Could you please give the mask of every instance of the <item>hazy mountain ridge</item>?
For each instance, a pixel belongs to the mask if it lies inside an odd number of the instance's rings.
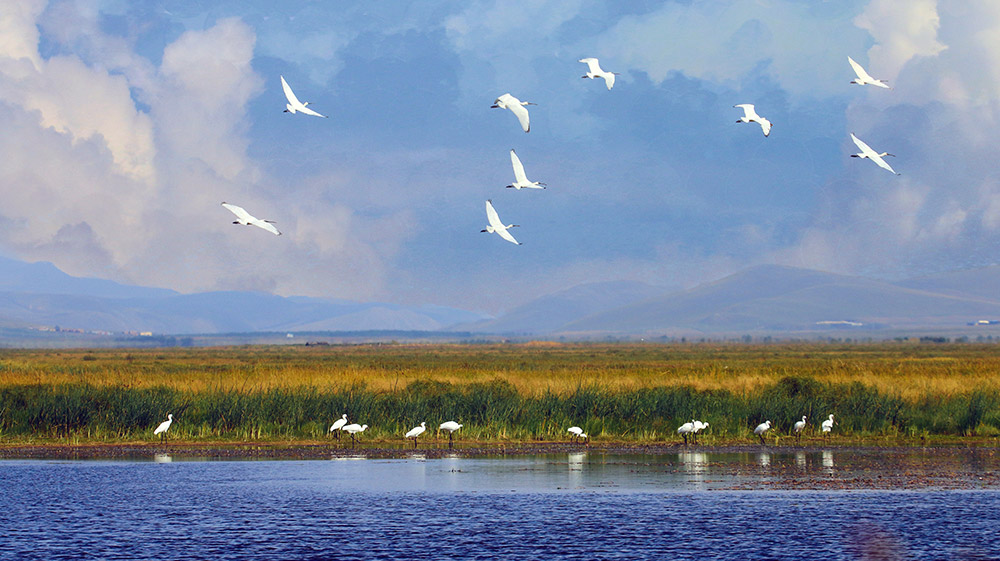
[[[482,320],[485,314],[438,306],[406,306],[384,303],[360,303],[343,300],[277,296],[269,294],[248,292],[210,292],[184,295],[170,290],[130,286],[99,279],[83,279],[70,276],[48,263],[28,264],[0,257],[0,325],[11,327],[53,328],[116,332],[143,331],[175,334],[273,331],[364,330],[440,330],[458,323]]]
[[[483,314],[439,306],[407,306],[245,292],[211,292],[185,295],[162,289],[127,286],[100,279],[76,279],[45,263],[27,264],[0,257],[0,327],[54,327],[113,332],[146,331],[169,334],[305,331],[360,331],[381,330],[466,332],[501,335],[535,336],[654,335],[811,332],[850,329],[870,331],[889,329],[951,329],[982,321],[1000,321],[1000,267],[991,267],[894,282],[774,265],[752,267],[729,276],[685,290],[671,290],[629,280],[578,285],[540,297],[493,319]]]

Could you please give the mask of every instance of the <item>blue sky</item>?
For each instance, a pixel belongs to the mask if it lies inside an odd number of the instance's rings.
[[[1000,79],[1000,6],[988,0],[837,1],[739,0],[612,2],[577,1],[359,2],[12,0],[0,17],[0,253],[27,261],[48,260],[70,273],[182,291],[260,290],[281,294],[452,306],[495,313],[556,290],[592,281],[637,280],[666,287],[688,287],[755,264],[774,263],[892,279],[994,263],[1000,237],[1000,174],[995,170]],[[232,226],[223,199],[277,222],[284,236]],[[898,157],[890,161],[901,177],[854,158],[849,132]],[[519,247],[482,233],[488,197],[505,221],[518,223]],[[531,107],[531,133],[522,133],[513,115],[489,106],[505,92],[539,104]],[[279,75],[328,119],[285,114]],[[532,179],[549,184],[546,191],[503,189],[513,180],[508,153],[514,147]],[[736,124],[738,103],[753,103],[775,126],[767,139],[756,125]],[[621,76],[609,92],[601,80],[581,80],[588,55]],[[848,55],[895,89],[854,86]]]

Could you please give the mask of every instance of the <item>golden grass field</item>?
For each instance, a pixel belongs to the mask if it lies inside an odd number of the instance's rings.
[[[762,345],[722,344],[653,345],[639,344],[562,344],[541,342],[511,345],[419,345],[289,346],[124,350],[0,350],[0,387],[27,384],[84,384],[138,388],[164,387],[191,392],[218,390],[251,392],[279,388],[309,387],[335,389],[363,384],[375,391],[397,391],[416,381],[432,381],[458,385],[505,380],[524,394],[571,392],[582,386],[614,391],[656,387],[688,386],[698,390],[756,391],[786,376],[806,376],[823,383],[846,384],[857,382],[910,401],[929,396],[950,396],[978,390],[1000,392],[1000,347],[993,345],[889,343],[864,345],[806,344],[780,344]]]
[[[466,422],[465,435],[482,439],[560,439],[568,424],[580,424],[593,435],[611,439],[649,441],[676,438],[674,428],[696,415],[711,420],[713,437],[739,439],[765,418],[776,420],[777,433],[806,413],[816,422],[836,411],[839,434],[856,436],[895,435],[918,437],[1000,435],[1000,347],[992,345],[891,342],[876,344],[567,344],[539,342],[518,344],[378,344],[331,346],[259,346],[207,348],[64,350],[0,350],[0,440],[33,438],[117,440],[142,440],[170,410],[179,416],[173,435],[189,439],[313,439],[327,436],[325,427],[343,411],[372,425],[369,438],[392,438],[422,420],[438,423],[446,417]]]

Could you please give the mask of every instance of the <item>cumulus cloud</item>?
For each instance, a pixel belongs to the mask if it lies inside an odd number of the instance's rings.
[[[857,2],[816,3],[785,0],[712,0],[692,3],[667,2],[651,13],[624,17],[599,37],[600,51],[615,53],[626,62],[629,69],[646,73],[654,83],[661,83],[674,72],[737,90],[752,84],[763,75],[769,76],[786,91],[807,99],[821,98],[842,87],[846,70],[846,54],[862,52],[866,38],[865,33],[838,15],[856,6]]]
[[[916,1],[903,4],[874,0],[854,21],[877,40],[869,55],[884,76],[895,79],[895,90],[863,91],[846,114],[848,129],[875,135],[880,147],[900,155],[892,164],[904,176],[893,177],[865,164],[846,160],[841,185],[857,185],[830,199],[818,213],[833,219],[816,222],[803,232],[798,246],[778,252],[779,258],[812,266],[853,272],[866,271],[891,278],[993,263],[992,249],[1000,238],[996,196],[1000,190],[1000,178],[994,169],[995,147],[1000,141],[998,123],[1000,8],[990,1]]]
[[[401,241],[418,229],[404,210],[363,217],[347,206],[330,201],[326,191],[339,184],[338,178],[315,179],[310,187],[291,192],[261,170],[248,155],[251,101],[264,90],[264,81],[253,69],[256,34],[242,19],[220,18],[207,28],[186,31],[167,44],[157,65],[136,54],[130,39],[103,34],[88,4],[56,3],[17,0],[0,12],[0,136],[0,192],[2,196],[0,247],[24,260],[50,260],[69,273],[187,291],[245,289],[280,293],[367,299],[382,291],[387,262],[399,251]],[[239,204],[260,217],[276,220],[286,235],[277,237],[231,225],[232,217],[219,204],[223,199]],[[39,52],[40,28],[67,53],[45,57]]]

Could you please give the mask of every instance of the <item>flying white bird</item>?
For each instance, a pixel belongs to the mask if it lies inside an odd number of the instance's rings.
[[[851,81],[850,83],[860,85],[873,85],[884,88],[891,89],[883,80],[874,79],[873,77],[868,74],[864,68],[850,57],[847,58],[857,76],[857,79]]]
[[[223,202],[222,205],[223,206],[237,216],[238,220],[234,221],[233,224],[246,225],[251,225],[259,227],[276,235],[282,235],[273,225],[274,221],[259,219],[251,215],[244,209],[238,206]]]
[[[288,102],[285,111],[294,114],[298,112],[319,117],[328,117],[305,107],[310,104],[307,102],[304,103],[299,101],[290,87],[283,77],[281,75],[281,80],[284,93]]]
[[[356,424],[351,424],[345,425],[342,429],[350,434],[352,439],[352,443],[356,443],[356,439],[355,435],[359,433],[363,432],[368,428],[368,424],[362,425]]]
[[[532,182],[527,179],[523,165],[513,149],[510,149],[510,156],[513,167],[515,179],[515,183],[505,186],[508,188],[514,188],[518,190],[523,188],[544,189],[546,184],[541,182]]]
[[[855,157],[863,159],[868,158],[880,167],[885,169],[897,175],[901,175],[899,173],[895,172],[891,166],[883,160],[883,157],[888,156],[895,156],[886,152],[877,153],[864,142],[851,133],[852,140],[861,151],[859,154],[851,154],[851,157]]]
[[[166,433],[172,423],[172,414],[168,414],[168,419],[159,424],[154,431],[154,435],[160,435],[162,442],[166,440]]]
[[[685,446],[688,441],[688,435],[693,433],[695,429],[695,420],[683,424],[677,429],[677,433],[683,436]]]
[[[579,60],[580,63],[586,63],[588,66],[588,72],[581,78],[589,78],[591,79],[600,77],[604,79],[608,90],[611,90],[615,82],[615,76],[620,74],[617,73],[605,71],[599,66],[599,62],[597,58],[584,58]]]
[[[796,422],[793,426],[793,430],[797,438],[801,438],[801,431],[806,427],[806,421],[807,417],[803,416],[801,420]]]
[[[453,436],[454,432],[460,429],[463,425],[453,421],[447,421],[439,425],[439,430],[445,430],[449,431],[449,447],[453,446]]]
[[[336,438],[340,439],[340,431],[347,423],[347,414],[343,414],[341,418],[335,421],[331,426],[328,432],[335,432]]]
[[[766,444],[763,436],[771,427],[771,421],[765,421],[765,422],[757,426],[754,431],[754,434],[758,436],[763,444]]]
[[[426,428],[426,422],[421,422],[419,426],[415,427],[406,433],[404,436],[405,439],[413,438],[414,444],[414,449],[417,445],[417,437],[424,432]]]
[[[831,432],[834,424],[834,414],[830,414],[828,419],[821,423],[821,428],[823,433],[827,433]]]
[[[769,135],[772,125],[770,121],[758,115],[756,112],[753,104],[738,104],[733,107],[743,109],[745,115],[739,119],[736,123],[742,123],[757,122],[761,127],[765,138]]]
[[[525,101],[522,102],[507,92],[496,99],[491,108],[496,108],[507,109],[516,115],[522,128],[527,133],[530,129],[528,110],[523,106],[537,104]]]
[[[520,227],[516,224],[504,225],[500,219],[490,200],[486,200],[486,209],[489,225],[480,232],[495,233],[506,240],[517,245],[521,245],[507,230],[513,227]]]

